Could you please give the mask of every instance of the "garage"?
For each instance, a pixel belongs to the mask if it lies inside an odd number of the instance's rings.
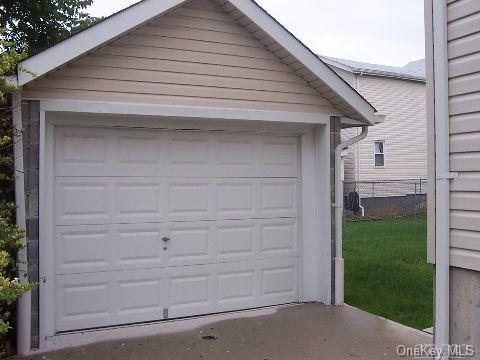
[[[55,128],[55,270],[56,332],[149,321],[249,308],[298,301],[298,141],[296,137],[265,134],[177,131],[161,131],[60,126]]]
[[[153,329],[156,322],[297,302],[343,303],[343,261],[341,253],[341,233],[332,226],[342,204],[334,199],[336,160],[342,127],[363,127],[362,134],[378,120],[376,110],[326,64],[252,0],[143,0],[26,59],[19,64],[15,82],[19,90],[14,99],[14,121],[20,137],[15,146],[23,152],[14,158],[18,174],[19,219],[26,227],[25,249],[20,250],[21,273],[40,286],[23,296],[18,307],[19,351],[26,354],[30,349],[68,346],[64,337],[73,334],[110,334],[114,327],[132,325]]]

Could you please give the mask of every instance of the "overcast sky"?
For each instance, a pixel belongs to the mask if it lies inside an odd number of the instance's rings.
[[[424,54],[423,0],[257,0],[257,2],[315,52],[319,54],[372,63],[396,66],[402,66],[409,62],[423,58]],[[139,0],[95,0],[89,11],[93,16],[105,16],[122,9]]]

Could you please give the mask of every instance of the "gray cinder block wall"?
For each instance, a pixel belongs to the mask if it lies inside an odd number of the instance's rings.
[[[28,254],[28,274],[30,282],[39,283],[39,150],[40,120],[39,101],[22,101],[23,140],[24,164],[26,215],[26,234]],[[31,300],[32,308],[31,329],[32,343],[32,348],[37,348],[39,344],[39,292],[37,287],[32,290]]]
[[[450,272],[450,344],[465,344],[472,345],[475,349],[475,354],[474,359],[480,359],[480,272],[461,268],[451,267]]]
[[[341,142],[341,120],[337,117],[331,117],[330,124],[330,171],[331,193],[331,204],[335,204],[335,149],[337,145]],[[331,275],[332,304],[335,303],[335,264],[334,260],[336,255],[335,236],[335,208],[331,205],[331,254],[332,258],[331,271],[332,277]]]

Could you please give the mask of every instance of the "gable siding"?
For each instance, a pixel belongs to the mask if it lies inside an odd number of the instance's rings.
[[[323,113],[337,115],[338,111],[314,89],[284,64],[215,3],[208,0],[195,0],[162,16],[58,70],[26,86],[23,92],[24,98],[39,99],[67,99],[197,106],[242,108]]]
[[[450,163],[451,171],[459,172],[459,177],[451,181],[450,197],[451,219],[450,225],[451,231],[450,243],[452,248],[451,255],[451,265],[480,271],[480,78],[479,74],[480,68],[480,8],[478,2],[461,0],[449,4],[447,8],[448,20],[447,28],[448,40],[449,100],[450,114]]]

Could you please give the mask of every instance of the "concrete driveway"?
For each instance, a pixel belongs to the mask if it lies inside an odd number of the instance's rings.
[[[156,335],[103,342],[66,349],[32,355],[27,359],[52,360],[98,360],[103,359],[154,360],[188,360],[192,359],[225,360],[231,359],[246,360],[355,359],[390,359],[399,358],[396,350],[398,345],[412,346],[416,344],[430,344],[433,338],[427,334],[389,321],[348,306],[332,307],[312,303],[229,314],[186,320],[173,321],[160,324]],[[79,333],[76,338],[69,335],[71,340],[81,341],[83,334]],[[98,337],[101,341],[101,332]]]

